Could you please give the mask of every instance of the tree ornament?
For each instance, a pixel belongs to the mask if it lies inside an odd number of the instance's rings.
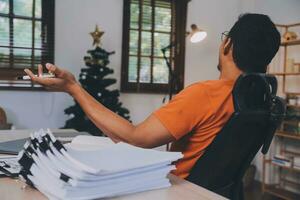
[[[100,46],[101,42],[100,40],[102,36],[104,33],[105,32],[100,31],[98,25],[96,25],[95,30],[95,31],[90,33],[91,37],[92,35],[93,41],[93,46]]]

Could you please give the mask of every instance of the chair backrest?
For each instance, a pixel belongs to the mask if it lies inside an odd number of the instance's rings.
[[[283,100],[276,96],[277,88],[277,81],[274,76],[263,74],[253,74],[242,74],[237,80],[232,91],[234,107],[234,112],[228,121],[222,129],[217,135],[213,142],[207,147],[204,153],[198,160],[192,169],[187,180],[232,199],[240,199],[237,194],[244,175],[251,162],[261,147],[264,154],[268,151],[269,147],[275,132],[284,117],[285,111],[285,105]]]

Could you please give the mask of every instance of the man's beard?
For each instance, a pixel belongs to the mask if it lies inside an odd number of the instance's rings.
[[[217,66],[217,68],[220,72],[221,70],[220,62]]]

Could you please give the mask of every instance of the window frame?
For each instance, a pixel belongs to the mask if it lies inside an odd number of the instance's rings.
[[[9,0],[9,13],[7,14],[0,13],[0,17],[5,17],[9,19],[10,33],[8,34],[13,35],[13,19],[24,19],[30,21],[33,25],[35,21],[40,21],[42,28],[42,41],[47,41],[44,43],[42,43],[42,47],[41,49],[42,53],[41,58],[41,64],[44,64],[48,62],[54,63],[54,44],[55,38],[54,34],[55,14],[55,0],[41,0],[42,5],[41,12],[41,17],[39,18],[31,16],[28,17],[20,15],[16,15],[13,13],[14,5],[14,0]],[[47,91],[39,85],[34,84],[30,81],[20,80],[16,80],[12,78],[25,75],[25,74],[22,68],[13,68],[13,64],[10,64],[10,66],[5,68],[0,66],[0,90],[14,90]],[[3,48],[8,48],[11,53],[11,49],[15,48],[13,44],[13,36],[10,36],[9,46],[5,47],[3,44]],[[37,71],[36,66],[31,65],[31,69],[36,73]],[[33,46],[24,48],[33,51]],[[31,63],[34,63],[34,58],[35,57],[31,56]],[[32,26],[32,30],[34,31],[35,26]],[[35,0],[33,0],[33,6],[35,4]],[[32,12],[35,12],[34,6]],[[43,45],[48,44],[45,46]]]
[[[184,85],[184,76],[185,54],[186,23],[187,17],[187,7],[189,0],[163,0],[172,3],[172,9],[174,13],[174,19],[172,16],[172,22],[171,39],[170,43],[173,41],[177,41],[176,44],[170,53],[170,57],[172,57],[175,59],[170,59],[176,79],[174,94],[183,89]],[[137,82],[128,82],[129,60],[129,56],[130,28],[130,10],[131,0],[124,0],[123,11],[123,34],[122,55],[121,78],[121,92],[138,93],[165,93],[169,91],[169,87],[168,83],[144,83],[139,82],[139,66],[137,70],[138,77],[137,78]],[[139,23],[138,31],[142,33],[141,26],[141,13],[139,17],[140,18]],[[152,24],[153,22],[154,15],[152,15]],[[138,53],[137,57],[142,56]],[[152,26],[151,32],[154,31]],[[151,76],[153,71],[151,68]],[[152,47],[153,45],[153,38],[152,40]],[[154,1],[152,0],[152,6]]]

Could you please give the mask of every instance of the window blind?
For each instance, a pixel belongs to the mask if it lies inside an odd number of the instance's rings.
[[[0,0],[0,68],[1,72],[11,72],[9,73],[2,73],[1,79],[12,79],[14,75],[14,70],[16,72],[26,68],[36,69],[37,65],[41,63],[43,64],[47,62],[53,62],[54,58],[54,0]],[[3,78],[3,74],[7,75]]]
[[[121,91],[126,92],[167,93],[170,89],[169,82],[169,71],[162,54],[161,49],[172,44],[175,46],[170,51],[166,52],[174,75],[173,84],[175,89],[175,93],[183,88],[184,82],[185,45],[187,6],[189,0],[124,0],[123,21],[123,33],[122,56],[121,85]]]
[[[160,83],[164,84],[168,83],[169,73],[161,52],[161,48],[169,45],[172,40],[173,28],[172,19],[174,16],[172,10],[172,0],[131,0],[130,9],[129,55],[128,68],[128,81],[134,83]]]

